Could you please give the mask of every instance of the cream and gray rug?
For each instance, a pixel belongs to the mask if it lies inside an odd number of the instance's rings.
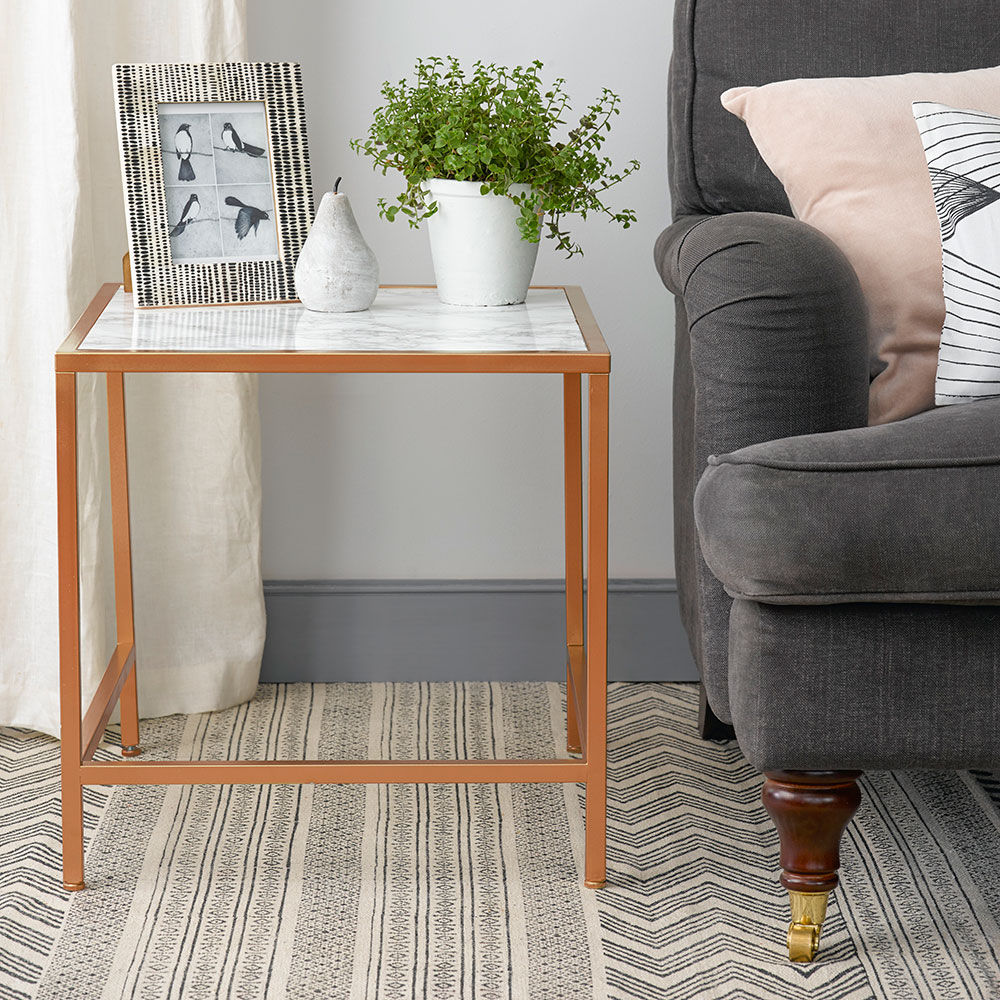
[[[33,734],[0,730],[0,1000],[122,998],[469,998],[506,1000],[780,998],[995,1000],[1000,994],[1000,811],[1000,786],[987,774],[875,774],[865,779],[865,802],[843,845],[843,884],[832,906],[818,963],[791,967],[782,953],[785,913],[776,881],[777,840],[759,803],[760,780],[733,745],[706,744],[694,736],[695,689],[688,685],[615,684],[610,689],[609,887],[597,894],[582,888],[583,805],[577,787],[560,785],[175,787],[88,789],[87,891],[68,897],[59,889],[58,743]],[[564,744],[563,691],[548,684],[263,685],[253,703],[224,713],[146,721],[142,741],[154,758],[554,756]]]

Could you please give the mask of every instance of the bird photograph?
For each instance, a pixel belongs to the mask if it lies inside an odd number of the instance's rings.
[[[226,196],[225,204],[239,209],[235,222],[235,231],[238,238],[242,241],[248,234],[252,226],[256,237],[259,224],[262,220],[270,220],[267,212],[259,208],[247,205],[234,196]]]
[[[181,235],[188,226],[195,221],[199,214],[201,208],[198,194],[192,193],[188,199],[183,209],[180,219],[170,232],[170,236],[173,238]]]
[[[231,122],[228,121],[223,124],[222,137],[223,146],[227,150],[242,153],[255,158],[263,156],[265,152],[263,148],[243,142]]]
[[[176,130],[174,143],[176,156],[180,163],[178,177],[179,181],[194,181],[196,176],[190,160],[193,147],[193,143],[189,124],[183,123]]]

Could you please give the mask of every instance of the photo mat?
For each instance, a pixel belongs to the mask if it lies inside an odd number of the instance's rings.
[[[313,206],[300,67],[294,63],[215,63],[207,64],[118,64],[113,69],[134,305],[138,307],[295,301],[294,266],[312,220]]]

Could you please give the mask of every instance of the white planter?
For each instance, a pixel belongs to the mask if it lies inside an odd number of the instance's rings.
[[[432,179],[425,182],[429,199],[438,202],[438,210],[427,222],[439,298],[447,304],[493,306],[523,303],[530,283],[539,244],[524,241],[517,226],[519,208],[509,198],[492,194],[482,195],[480,182]],[[516,193],[529,190],[529,185],[517,184],[510,189]]]

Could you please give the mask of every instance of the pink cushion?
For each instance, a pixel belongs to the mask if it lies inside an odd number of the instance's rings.
[[[922,146],[911,108],[912,102],[926,100],[1000,114],[1000,67],[948,74],[911,74],[870,78],[802,79],[728,90],[720,97],[725,108],[744,120],[764,160],[783,185],[795,216],[825,233],[843,250],[857,273],[869,306],[871,350],[888,366],[871,384],[870,423],[898,420],[933,407],[938,349],[945,312],[942,284],[942,255],[934,199]]]

